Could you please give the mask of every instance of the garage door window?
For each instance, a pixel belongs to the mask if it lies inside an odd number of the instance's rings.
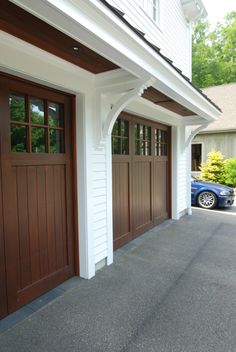
[[[32,97],[14,92],[9,95],[9,102],[11,130],[11,148],[12,152],[44,153],[64,153],[64,113],[62,104],[57,103],[35,97]]]
[[[135,130],[135,154],[137,155],[146,156],[150,156],[151,154],[151,127],[141,124],[135,124],[134,128]]]
[[[129,121],[121,119],[117,119],[114,125],[112,133],[112,153],[118,155],[128,155],[129,153]]]
[[[167,156],[167,149],[168,151],[167,144],[168,144],[167,137],[167,131],[165,131],[160,129],[156,129],[154,130],[155,136],[155,156]]]

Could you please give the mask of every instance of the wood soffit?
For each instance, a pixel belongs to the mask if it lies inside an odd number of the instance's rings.
[[[118,68],[118,66],[101,56],[85,46],[36,17],[10,2],[6,0],[1,0],[0,19],[0,29],[27,42],[53,54],[94,74],[100,73],[116,69]],[[78,47],[77,51],[72,50],[74,47]]]
[[[6,0],[1,0],[0,23],[0,29],[29,43],[36,46],[61,58],[90,72],[96,74],[113,70],[119,67],[80,43],[24,10],[10,2]],[[152,102],[180,115],[185,116],[195,115],[194,113],[165,95],[158,91],[152,87],[150,87],[144,91],[142,97]],[[78,52],[73,50],[74,46],[78,48]]]
[[[143,98],[148,100],[155,104],[163,107],[182,116],[189,116],[196,115],[195,113],[188,109],[183,106],[164,94],[152,87],[147,88],[142,95]]]

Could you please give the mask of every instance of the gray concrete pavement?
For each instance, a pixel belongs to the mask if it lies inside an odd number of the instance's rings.
[[[0,352],[66,351],[71,352],[140,352],[232,352],[236,350],[236,214],[193,209],[193,216],[186,216],[177,222],[169,221],[165,225],[151,231],[115,253],[115,264],[101,270],[93,280],[81,280],[78,285],[12,328],[0,335]]]

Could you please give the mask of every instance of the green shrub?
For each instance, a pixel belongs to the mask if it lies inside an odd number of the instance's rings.
[[[201,178],[203,181],[207,181],[215,183],[225,183],[225,167],[224,158],[221,152],[215,151],[214,150],[208,153],[208,157],[206,163],[203,163],[200,168],[201,172]]]
[[[230,185],[228,186],[236,187],[236,158],[230,158],[232,159],[227,159],[225,162],[225,184]]]

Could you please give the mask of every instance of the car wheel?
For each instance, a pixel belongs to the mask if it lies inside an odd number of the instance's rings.
[[[197,199],[198,203],[199,206],[206,209],[212,209],[216,207],[217,203],[217,198],[215,194],[213,192],[209,191],[204,191],[199,194]]]

